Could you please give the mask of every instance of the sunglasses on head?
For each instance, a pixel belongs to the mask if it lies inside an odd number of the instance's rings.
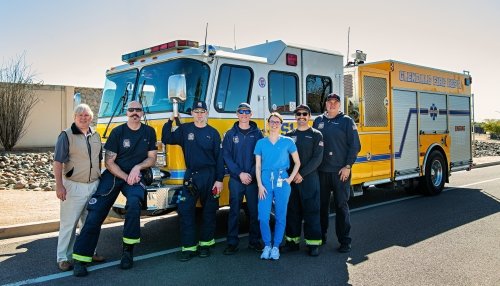
[[[135,112],[133,111],[137,112],[141,112],[144,110],[141,108],[133,108],[131,107],[126,110],[129,112]]]
[[[295,115],[298,116],[307,116],[310,114],[307,112],[296,112]]]
[[[237,111],[239,112],[237,113],[242,114],[247,114],[247,115],[251,113],[251,110],[247,109],[241,109]]]

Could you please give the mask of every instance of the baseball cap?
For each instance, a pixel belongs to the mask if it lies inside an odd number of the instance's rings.
[[[193,103],[192,110],[198,109],[202,108],[201,109],[207,110],[207,106],[205,102],[203,101],[196,101]]]
[[[251,111],[251,107],[248,103],[242,102],[244,103],[240,103],[237,109],[237,110],[244,109],[250,109]]]
[[[340,102],[341,101],[340,96],[334,93],[330,93],[328,96],[327,94],[326,101],[333,99],[334,99]]]
[[[300,110],[306,110],[310,115],[311,111],[308,105],[304,104],[301,104],[297,106],[294,112],[295,113],[296,113]]]

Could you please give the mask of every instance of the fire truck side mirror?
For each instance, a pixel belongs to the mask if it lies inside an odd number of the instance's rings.
[[[181,74],[177,74],[175,75],[171,75],[168,80],[168,97],[170,101],[174,101],[174,100],[182,102],[186,100],[186,80],[185,75]]]

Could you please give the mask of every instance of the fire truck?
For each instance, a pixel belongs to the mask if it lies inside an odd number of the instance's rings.
[[[362,149],[353,168],[353,194],[359,194],[368,186],[399,182],[408,183],[417,180],[428,193],[436,194],[440,192],[451,171],[471,168],[470,125],[470,76],[390,61],[368,64],[357,63],[344,69],[343,57],[339,52],[277,41],[268,42],[244,48],[235,49],[205,44],[201,46],[196,41],[177,40],[122,55],[125,64],[108,69],[99,112],[97,128],[105,141],[112,128],[126,122],[125,107],[129,101],[138,100],[143,104],[145,112],[144,123],[153,127],[160,139],[163,125],[173,112],[178,113],[181,122],[191,122],[190,109],[194,101],[202,100],[206,102],[209,110],[209,123],[223,135],[237,119],[236,110],[240,102],[248,102],[252,107],[254,120],[262,130],[266,130],[266,117],[275,110],[284,116],[282,131],[286,132],[296,127],[293,112],[297,104],[309,104],[313,118],[323,113],[325,97],[332,92],[345,96],[343,110],[356,120],[362,144]],[[185,165],[181,147],[169,145],[165,146],[158,142],[158,161],[152,172],[153,182],[147,187],[145,213],[153,215],[175,210],[178,190],[182,187]],[[224,181],[224,190],[219,201],[221,206],[229,205],[227,175]],[[116,212],[124,211],[125,199],[121,194],[113,206]]]

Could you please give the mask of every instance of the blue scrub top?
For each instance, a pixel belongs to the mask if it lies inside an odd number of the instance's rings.
[[[273,144],[268,138],[268,137],[260,139],[255,146],[254,155],[258,155],[261,156],[261,165],[262,171],[284,170],[288,170],[290,163],[289,155],[297,151],[297,148],[292,138],[287,137],[280,135],[279,139]]]

